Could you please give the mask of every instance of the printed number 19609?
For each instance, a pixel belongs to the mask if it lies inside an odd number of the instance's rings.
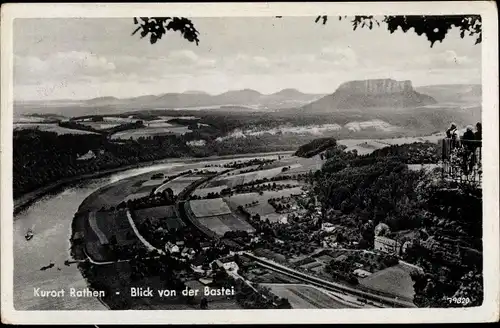
[[[467,297],[457,297],[459,298],[453,297],[449,297],[451,298],[447,298],[448,302],[451,303],[464,305],[468,305],[471,302],[469,298]]]

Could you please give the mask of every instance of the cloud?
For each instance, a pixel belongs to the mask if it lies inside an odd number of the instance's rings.
[[[435,69],[465,69],[473,67],[480,67],[480,60],[474,60],[465,55],[459,55],[455,50],[447,50],[439,52],[434,52],[429,54],[417,56],[410,58],[406,58],[395,62],[395,64],[403,68]]]
[[[15,56],[14,63],[14,82],[31,84],[49,80],[50,81],[75,80],[80,78],[84,79],[90,77],[102,76],[114,72],[116,68],[115,64],[104,57],[85,52],[69,51],[71,52],[59,52],[52,54],[44,59],[31,56]]]
[[[178,74],[192,74],[201,73],[215,69],[218,61],[214,58],[202,57],[190,50],[174,50],[161,57],[138,57],[126,55],[106,56],[100,56],[87,52],[72,51],[55,53],[43,58],[32,56],[16,56],[14,62],[14,79],[16,84],[39,84],[45,81],[88,82],[98,82],[119,81],[125,79],[136,79],[140,81],[151,81]]]
[[[358,60],[357,55],[354,50],[348,47],[329,46],[323,48],[320,54],[318,55],[317,59],[327,63],[335,66],[354,67],[358,64]]]
[[[337,47],[331,46],[324,48],[318,52],[277,54],[266,56],[259,55],[255,56],[240,53],[224,58],[223,65],[224,70],[231,73],[248,74],[263,73],[268,74],[272,73],[276,74],[296,72],[321,72],[352,68],[358,66],[358,57],[352,48],[339,46]]]

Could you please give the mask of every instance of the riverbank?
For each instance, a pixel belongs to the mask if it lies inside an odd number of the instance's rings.
[[[276,151],[278,152],[260,153],[254,153],[214,156],[195,158],[191,157],[169,158],[161,160],[151,161],[116,168],[63,179],[23,195],[14,200],[14,216],[26,208],[39,199],[51,193],[58,191],[62,188],[87,180],[105,177],[106,176],[128,170],[142,168],[154,165],[183,162],[192,163],[203,161],[211,161],[229,159],[234,159],[252,156],[275,155],[290,155],[294,153],[294,151]]]

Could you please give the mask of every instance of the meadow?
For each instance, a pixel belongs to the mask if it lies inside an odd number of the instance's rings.
[[[147,221],[154,226],[158,223],[163,223],[159,225],[164,226],[169,230],[174,229],[178,229],[186,225],[184,223],[180,218],[178,218],[175,210],[175,206],[156,206],[158,207],[147,208],[134,211],[134,215],[133,215],[135,223],[139,226],[140,225]]]
[[[267,202],[271,198],[289,197],[292,195],[300,195],[304,191],[299,187],[292,188],[276,191],[264,191],[262,195],[256,192],[248,193],[238,194],[224,198],[231,208],[235,209],[239,206],[243,206],[247,212],[248,212],[252,215],[258,214],[262,220],[268,219],[272,222],[278,221],[283,215],[277,214],[273,206],[272,206]],[[246,207],[245,205],[256,201],[258,201],[257,205]]]
[[[408,144],[416,142],[427,142],[436,143],[445,136],[441,133],[438,133],[427,136],[419,137],[386,138],[387,139],[345,139],[337,140],[337,144],[344,145],[347,147],[346,151],[356,150],[359,155],[363,155],[368,154],[372,152],[376,149],[380,149],[389,146],[393,145],[397,145]]]
[[[157,188],[156,187],[155,193],[160,193],[167,189],[167,188],[171,188],[174,194],[177,195],[194,182],[198,180],[204,178],[201,176],[181,176],[162,184]]]
[[[51,132],[55,132],[59,135],[76,134],[81,134],[85,135],[92,134],[98,134],[94,132],[80,130],[72,129],[67,128],[58,126],[58,124],[54,123],[14,123],[14,130],[33,129],[37,129],[41,131]]]
[[[222,215],[231,213],[230,209],[226,203],[222,198],[216,198],[218,199],[193,200],[189,202],[191,209],[193,213],[197,218],[202,217]]]
[[[83,122],[79,122],[79,123],[88,127],[90,127],[96,130],[102,130],[109,129],[120,125],[123,123],[117,123],[119,122],[114,123],[110,122],[91,122],[85,121]]]
[[[245,183],[249,183],[257,180],[266,178],[269,179],[275,177],[279,175],[283,172],[283,168],[287,167],[289,166],[278,166],[278,167],[251,172],[244,173],[232,175],[227,175],[221,176],[213,180],[208,183],[208,187],[214,187],[221,186],[234,187]]]
[[[413,268],[400,263],[400,264],[378,271],[367,277],[359,280],[360,285],[368,289],[388,294],[411,301],[413,300],[414,294],[413,283],[410,274],[414,270]]]
[[[250,224],[233,212],[222,198],[216,198],[218,199],[196,200],[190,201],[189,204],[190,211],[194,217],[193,219],[199,222],[203,226],[221,237],[228,231],[246,231],[250,233],[256,231]]]
[[[136,140],[142,137],[146,138],[158,136],[175,135],[183,135],[191,131],[187,126],[173,125],[172,126],[152,127],[147,127],[129,130],[121,131],[114,134],[111,137],[112,140],[128,140],[131,138]]]
[[[143,247],[140,241],[136,236],[132,228],[129,223],[124,210],[118,211],[102,212],[100,211],[88,213],[86,235],[85,239],[86,243],[86,250],[89,256],[98,261],[103,261],[112,260],[115,256],[110,249],[103,247],[103,243],[110,243],[116,237],[116,244],[121,247],[133,247],[131,246]]]

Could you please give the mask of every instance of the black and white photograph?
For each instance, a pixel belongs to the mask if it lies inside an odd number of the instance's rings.
[[[163,5],[162,10],[119,10],[111,5],[66,5],[67,15],[61,14],[65,5],[23,5],[32,10],[28,16],[13,3],[2,8],[2,322],[23,323],[43,319],[43,323],[90,323],[91,316],[136,321],[153,315],[154,310],[165,310],[159,320],[167,324],[169,310],[186,322],[259,322],[277,312],[283,320],[335,320],[371,322],[363,308],[374,312],[373,321],[385,322],[403,308],[410,316],[393,320],[403,322],[442,320],[498,321],[498,255],[498,68],[496,7],[492,2],[463,2],[457,4],[459,13],[417,10],[415,2],[409,10],[384,12],[369,3],[370,13],[358,6],[323,4],[287,12],[285,4],[234,4],[217,13],[217,4]],[[425,308],[433,315],[415,314]],[[81,15],[70,6],[82,6]],[[419,4],[429,10],[433,2]]]

